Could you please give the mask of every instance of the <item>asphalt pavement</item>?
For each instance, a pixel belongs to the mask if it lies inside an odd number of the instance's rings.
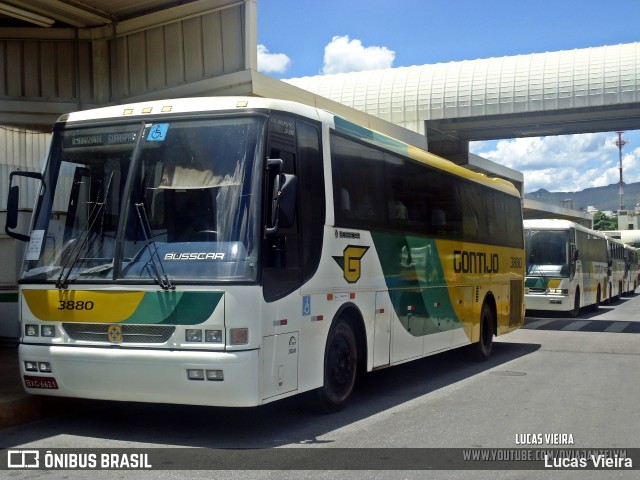
[[[72,410],[85,409],[100,402],[90,400],[60,397],[56,397],[27,394],[23,388],[19,365],[17,344],[5,341],[0,343],[0,429],[33,421],[46,417],[66,413]],[[607,312],[600,312],[602,320],[607,317]],[[535,321],[524,328],[534,328]],[[579,322],[574,321],[580,319],[571,319],[574,324]],[[548,322],[554,321],[551,317]],[[616,322],[620,324],[629,322]]]
[[[22,423],[39,417],[41,409],[41,398],[25,393],[22,386],[18,364],[18,350],[16,345],[2,345],[0,348],[0,428],[6,427]]]
[[[20,374],[17,344],[4,342],[0,346],[0,429],[33,421],[49,416],[61,414],[71,410],[84,408],[92,402],[85,400],[60,397],[53,397],[28,394],[24,391]]]

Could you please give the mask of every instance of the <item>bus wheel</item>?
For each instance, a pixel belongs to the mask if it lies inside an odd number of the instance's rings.
[[[353,390],[355,384],[357,368],[357,350],[355,338],[352,328],[345,320],[339,319],[330,331],[325,351],[324,368],[324,385],[316,391],[319,410],[325,413],[331,413],[341,410],[345,405]]]
[[[596,303],[593,305],[592,310],[597,311],[601,305],[602,302],[601,297],[601,290],[599,285],[598,284],[597,292]]]
[[[571,310],[569,312],[572,317],[576,317],[579,315],[580,309],[580,294],[579,290],[576,290],[575,294],[574,303],[574,308]]]
[[[480,319],[480,337],[477,343],[473,344],[471,352],[474,359],[480,361],[484,361],[488,359],[492,351],[493,335],[493,325],[495,324],[495,320],[493,311],[489,304],[485,303],[482,308]]]

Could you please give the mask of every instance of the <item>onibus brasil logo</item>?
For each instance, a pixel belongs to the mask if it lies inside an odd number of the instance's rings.
[[[342,256],[334,256],[333,258],[343,271],[344,279],[349,283],[355,283],[361,278],[361,260],[364,255],[368,251],[369,247],[349,245],[344,250]]]

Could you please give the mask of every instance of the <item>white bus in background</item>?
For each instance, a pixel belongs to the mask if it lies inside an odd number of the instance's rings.
[[[626,265],[626,256],[625,245],[618,239],[608,236],[607,237],[608,249],[609,253],[608,276],[609,300],[619,301],[625,290],[626,274],[627,270]]]
[[[638,253],[636,247],[626,244],[624,245],[625,251],[625,279],[623,285],[623,295],[630,295],[634,293],[638,285]]]
[[[608,299],[608,249],[607,238],[603,233],[589,229],[579,224],[567,220],[552,219],[548,220],[524,220],[526,255],[525,306],[527,310],[542,310],[567,312],[574,316],[578,315],[581,309],[587,307],[597,308],[601,302]]]
[[[623,243],[632,246],[636,248],[640,248],[640,230],[616,230],[614,231],[602,231],[608,236],[618,239]]]
[[[638,256],[638,251],[640,248],[640,230],[619,230],[615,231],[603,231],[607,236],[618,240],[625,245],[625,277],[623,282],[622,295],[629,294],[633,294],[640,283],[640,270]]]

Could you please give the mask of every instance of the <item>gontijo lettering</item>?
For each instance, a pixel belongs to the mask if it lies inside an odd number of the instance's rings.
[[[499,256],[495,253],[488,254],[483,252],[474,252],[455,250],[453,254],[453,265],[455,273],[497,273],[499,270]]]

